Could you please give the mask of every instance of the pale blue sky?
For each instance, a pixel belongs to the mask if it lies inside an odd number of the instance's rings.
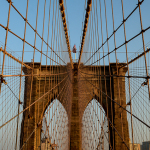
[[[73,45],[76,44],[79,51],[80,44],[80,38],[82,34],[82,21],[84,21],[85,11],[84,7],[85,3],[85,0],[66,0],[67,5],[68,23],[70,39],[71,44],[70,45],[72,50]],[[139,10],[137,9],[129,19],[126,23],[127,40],[140,32]],[[10,25],[10,29],[18,35],[23,38],[24,30],[24,22],[22,18],[16,13],[13,8],[11,8]],[[147,28],[150,24],[150,17],[146,17],[150,12],[150,0],[145,0],[141,6],[143,23],[143,29]],[[120,25],[122,21],[121,0],[113,0],[114,5],[114,9],[115,29]],[[29,23],[35,28],[36,13],[37,1],[33,1],[29,0],[29,4],[28,19]],[[4,14],[0,16],[0,23],[5,26],[7,25],[8,6],[8,2],[5,0],[0,0],[0,14]],[[22,50],[22,41],[18,39],[9,33],[7,46],[11,48],[13,51],[17,51]],[[125,19],[129,14],[136,6],[138,0],[124,0]],[[135,51],[139,50],[142,46],[141,40],[142,36],[138,36],[135,40],[128,44],[128,51]],[[43,13],[44,4],[44,0],[40,1],[39,10],[38,29],[38,33],[42,36]],[[112,26],[111,5],[111,1],[107,1],[107,8],[108,30],[109,37],[112,33]],[[26,6],[26,1],[22,0],[15,0],[13,3],[14,5],[22,14],[25,18]],[[124,42],[123,25],[116,34],[116,41],[117,47]],[[32,45],[34,42],[34,32],[27,26],[26,38]],[[49,1],[47,1],[45,21],[45,28],[44,39],[47,40],[47,31],[48,13]],[[104,41],[106,40],[106,36],[104,12],[104,4],[103,0],[102,1],[102,11],[103,27]],[[0,40],[1,42],[5,43],[5,30],[0,26],[0,35],[1,33]],[[145,36],[145,43],[149,42],[149,36],[150,30],[144,34]],[[114,49],[113,37],[110,41],[110,51]],[[41,42],[37,37],[37,46],[40,50],[41,46]],[[25,49],[31,49],[31,46],[26,45]],[[27,56],[25,52],[25,60],[30,61]],[[124,45],[123,48],[119,49],[118,52],[124,51]],[[112,56],[113,59],[110,61],[114,62],[114,56]],[[101,42],[101,34],[100,36],[100,44]],[[43,50],[47,48],[43,46]],[[103,46],[107,50],[107,46]],[[122,61],[126,59],[123,57]],[[21,57],[21,53],[17,53],[20,55]],[[99,4],[98,7],[98,12],[99,10]],[[100,23],[99,24],[99,30],[100,28]],[[100,21],[100,17],[99,20]]]

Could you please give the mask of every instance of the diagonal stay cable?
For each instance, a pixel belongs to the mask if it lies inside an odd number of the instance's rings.
[[[107,119],[111,125],[112,127],[113,125],[113,127],[119,136],[122,140],[125,145],[128,149],[129,150],[130,150],[126,143],[125,143],[123,139],[115,127],[112,123],[108,117]],[[107,117],[105,113],[106,112],[103,112],[102,107],[103,106],[98,105],[101,110],[105,116]]]
[[[135,95],[136,95],[143,85],[142,83],[141,85],[132,97],[131,100],[133,99]]]
[[[73,68],[72,56],[71,55],[70,45],[68,33],[67,24],[65,10],[64,3],[63,5],[64,1],[63,0],[59,0],[60,9],[62,18],[62,20],[64,28],[65,35],[67,47],[68,48],[68,52],[70,60],[71,66]]]
[[[110,148],[112,149],[112,147],[108,140],[104,132],[104,134],[109,144]],[[88,86],[85,88],[88,89],[89,91],[91,90],[89,90]],[[91,92],[90,92],[90,94],[94,98]],[[95,108],[92,105],[93,109]],[[94,110],[95,114],[97,113]],[[99,117],[96,115],[97,118]],[[80,78],[79,79],[80,80]],[[86,91],[87,92],[87,90]],[[107,116],[105,115],[107,117]],[[80,69],[79,69],[80,70]],[[81,72],[81,71],[80,72]],[[101,125],[101,124],[100,124]]]
[[[120,48],[134,39],[139,36],[146,31],[150,29],[150,26],[147,27],[147,28],[141,31],[137,34],[127,41],[126,41],[122,44],[116,48],[115,48],[111,51],[99,59],[89,65],[92,65],[99,61],[107,56]],[[85,63],[84,62],[84,64],[85,64]]]
[[[104,131],[105,138],[107,139],[107,140],[111,149],[112,150],[113,150],[111,145],[109,141],[108,140],[107,136],[106,135]],[[94,108],[92,104],[93,112],[94,111],[96,116],[98,120],[98,117],[95,111],[94,110]],[[106,115],[105,112],[102,111],[106,118],[108,117]],[[101,127],[102,128],[103,128],[103,126],[104,124],[101,125],[100,122],[99,123]],[[90,93],[92,97],[92,93],[90,91]],[[93,98],[94,98],[94,97],[93,96]],[[102,130],[103,130],[104,129],[102,129]]]
[[[35,76],[33,77],[38,76],[40,75],[38,74],[33,74],[35,75],[29,74],[22,75],[20,74],[17,74],[13,75],[3,75],[3,77],[18,77],[16,76],[22,77],[27,76],[25,77]],[[69,72],[61,72],[63,73],[50,74],[42,74],[39,76],[54,76],[66,74]]]
[[[31,133],[27,139],[22,146],[20,150],[21,150],[28,141],[32,135],[36,130],[37,129],[39,124],[41,123],[43,119],[46,115],[52,106],[52,104],[47,111],[42,118],[41,118],[36,127]],[[66,82],[60,92],[57,96],[56,99],[57,99],[62,92],[67,83],[68,82]]]
[[[87,0],[87,7],[85,17],[84,27],[83,32],[81,46],[79,58],[78,63],[78,68],[79,68],[82,55],[83,51],[84,43],[86,35],[88,24],[90,13],[92,4],[92,0]]]
[[[110,120],[106,115],[105,112],[104,113],[101,107],[103,106],[98,105],[103,113],[106,117],[107,119],[113,127],[119,136],[122,140],[125,145],[128,149],[129,150],[129,148],[119,133],[115,127]],[[89,89],[90,93],[91,97],[92,95],[92,94],[90,90]],[[82,74],[81,75],[86,79]],[[86,88],[88,87],[87,85]],[[89,81],[89,83],[90,83],[90,82]],[[93,85],[93,84],[92,83],[92,85]],[[103,91],[102,90],[102,92],[103,92]]]
[[[9,32],[18,38],[23,41],[25,41],[25,43],[32,47],[33,48],[34,48],[43,55],[51,60],[56,63],[60,65],[62,64],[60,64],[50,57],[48,56],[36,47],[31,44],[16,34],[9,29],[8,30]],[[5,29],[7,28],[1,24],[0,25],[1,27]],[[63,64],[66,64],[63,60],[61,60],[65,63]],[[54,51],[53,50],[53,52],[54,52]],[[5,51],[5,53],[6,53],[6,52]],[[61,58],[60,57],[60,59],[61,59]]]
[[[90,56],[90,58],[83,64],[85,64],[93,57],[94,54],[95,55],[106,43],[114,34],[115,33],[119,30],[119,29],[124,23],[125,22],[129,19],[129,18],[136,10],[137,8],[138,10],[139,5],[137,5],[133,10],[126,18],[126,20],[125,18],[122,22],[112,34],[108,37],[104,43],[102,43],[102,45],[98,48],[99,49],[95,51],[92,55],[92,56]],[[140,5],[145,1],[143,0],[140,2]]]
[[[43,40],[44,43],[54,52],[57,56],[58,57],[66,64],[64,61],[64,60],[61,59],[59,55],[54,51],[56,50],[52,50],[54,49],[48,44],[49,43],[45,41],[40,35],[37,31],[37,30],[32,27],[32,26],[28,21],[27,19],[26,21],[27,23],[31,28],[39,37],[42,41]],[[25,18],[23,16],[13,4],[11,3],[12,6],[23,19],[25,20]]]
[[[121,77],[132,78],[148,78],[145,76],[146,77],[142,76],[130,76],[132,75],[128,76],[117,75],[113,74],[115,75],[103,75],[93,74],[89,73],[91,74],[80,71],[82,73],[88,75],[90,75],[102,77],[119,77],[123,78]],[[81,70],[81,69],[80,68],[80,70]]]
[[[124,110],[130,114],[131,114],[131,112],[127,110],[127,109],[123,107],[118,103],[114,100],[109,97],[109,96],[104,93],[106,92],[104,92],[96,86],[87,80],[86,77],[83,76],[87,82],[88,82],[92,85],[99,90],[107,97],[112,101],[115,103]],[[131,115],[142,123],[149,128],[150,128],[150,126],[144,122],[136,116],[133,114]]]
[[[54,87],[46,93],[39,98],[29,106],[27,107],[22,111],[18,114],[16,115],[5,123],[0,126],[0,129],[14,119],[28,109],[29,109],[29,107],[33,106],[33,105],[45,96],[49,93],[59,85],[68,77],[66,76],[65,78]]]
[[[12,93],[17,99],[19,101],[19,105],[21,103],[20,99],[17,97],[10,87],[10,85],[9,87],[7,83],[6,85]]]

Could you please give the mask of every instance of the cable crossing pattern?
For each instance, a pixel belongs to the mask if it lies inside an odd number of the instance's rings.
[[[122,0],[118,1],[112,0],[86,0],[81,2],[85,7],[78,12],[83,12],[81,35],[79,38],[79,49],[74,53],[77,53],[77,60],[72,50],[71,33],[69,28],[72,24],[69,19],[70,14],[68,7],[70,2],[67,0],[26,0],[22,1],[4,0],[0,2],[1,7],[0,12],[2,16],[0,19],[0,136],[0,146],[2,150],[44,150],[48,149],[61,150],[133,150],[150,150],[150,144],[150,60],[150,43],[149,39],[150,31],[150,22],[148,18],[150,4],[149,0],[142,0],[130,1]]]

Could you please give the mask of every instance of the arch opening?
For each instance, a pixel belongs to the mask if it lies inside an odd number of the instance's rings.
[[[92,100],[87,106],[83,114],[82,121],[82,149],[84,150],[88,149],[99,150],[103,149],[104,150],[108,150],[110,146],[109,135],[109,130],[108,125],[107,116],[104,109],[103,108],[100,104],[96,99],[92,99]]]
[[[41,132],[41,150],[53,148],[53,149],[62,150],[67,150],[69,145],[69,141],[68,136],[69,138],[68,121],[68,116],[66,111],[62,104],[59,102],[60,101],[56,99],[51,102],[51,103],[46,109],[43,115],[42,125]]]

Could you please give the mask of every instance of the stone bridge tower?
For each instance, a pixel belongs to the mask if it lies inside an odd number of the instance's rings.
[[[24,112],[22,121],[21,130],[20,147],[24,144],[27,146],[23,147],[28,150],[37,150],[40,145],[41,139],[41,124],[36,124],[41,120],[46,109],[49,105],[56,97],[64,107],[68,115],[69,125],[69,135],[70,137],[68,143],[70,150],[81,150],[82,146],[82,137],[81,133],[82,125],[82,118],[84,111],[89,103],[94,98],[100,103],[108,117],[110,144],[115,146],[115,150],[126,149],[126,148],[122,140],[119,136],[124,137],[124,142],[129,143],[129,133],[128,128],[127,115],[126,111],[123,111],[119,105],[126,108],[125,80],[125,74],[128,68],[123,68],[119,70],[119,75],[124,77],[116,77],[116,65],[111,63],[111,68],[108,66],[85,66],[84,67],[82,63],[79,70],[76,63],[74,65],[74,70],[69,63],[65,66],[49,66],[51,67],[42,66],[40,71],[40,63],[35,63],[34,70],[34,74],[36,74],[33,79],[33,85],[31,89],[30,85],[31,81],[31,77],[26,76],[25,79],[24,109],[31,103],[33,103],[41,97],[44,93],[48,93],[44,96],[30,108],[30,113],[29,110]],[[26,139],[27,141],[28,134],[29,136],[36,127],[36,130],[30,138],[29,142],[25,143]],[[64,91],[59,94],[63,87],[65,82],[63,81],[67,81],[67,87]],[[24,74],[29,74],[31,73],[28,69],[24,69]],[[50,76],[47,74],[60,74],[57,76]],[[30,89],[33,92],[30,98]],[[29,119],[29,115],[33,117],[33,119]],[[113,122],[115,128],[113,128],[111,124]],[[60,84],[55,89],[55,87],[59,82]],[[32,63],[28,63],[28,65],[32,66]],[[51,81],[51,85],[49,86],[49,81]],[[119,104],[118,106],[114,101]],[[110,74],[110,69],[111,71],[111,77]]]

